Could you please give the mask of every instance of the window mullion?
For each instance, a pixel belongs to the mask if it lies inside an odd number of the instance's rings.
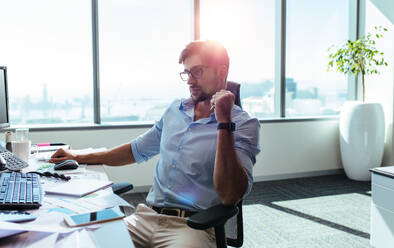
[[[285,68],[286,64],[286,0],[276,1],[275,12],[276,10],[275,29],[275,98],[274,96],[275,115],[279,115],[281,117],[285,117],[286,105],[286,72]]]
[[[100,124],[101,122],[100,99],[100,86],[99,63],[99,55],[98,24],[98,1],[96,0],[92,0],[92,45],[93,53],[92,51],[93,59],[93,93],[94,123],[96,124]]]
[[[349,0],[349,40],[355,40],[364,35],[365,31],[365,0]],[[348,74],[348,100],[357,100],[361,94],[361,87],[359,87],[359,82],[358,78],[353,74]]]

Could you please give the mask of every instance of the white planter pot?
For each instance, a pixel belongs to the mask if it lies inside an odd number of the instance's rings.
[[[345,103],[341,111],[340,118],[340,147],[342,162],[346,175],[351,179],[355,180],[366,181],[370,180],[370,174],[369,169],[380,166],[382,161],[384,148],[385,128],[384,113],[381,104],[377,103],[363,103],[354,101],[350,101]]]

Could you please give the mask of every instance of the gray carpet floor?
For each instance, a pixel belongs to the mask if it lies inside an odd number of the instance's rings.
[[[347,179],[345,175],[326,176],[255,183],[251,192],[244,201],[243,206],[244,230],[244,242],[243,247],[295,248],[339,247],[343,248],[352,247],[369,247],[370,229],[370,208],[371,192],[370,182],[358,182]],[[122,196],[134,206],[145,201],[146,193],[130,193]]]

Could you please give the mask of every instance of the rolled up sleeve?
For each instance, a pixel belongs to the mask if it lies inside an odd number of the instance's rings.
[[[159,153],[160,151],[161,134],[162,134],[163,121],[162,119],[156,122],[154,126],[149,130],[135,139],[131,141],[131,147],[133,155],[137,163],[140,163],[148,160]]]

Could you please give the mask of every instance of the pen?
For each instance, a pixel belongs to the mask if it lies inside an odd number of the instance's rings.
[[[214,109],[215,105],[211,105],[210,110]]]
[[[58,146],[65,145],[67,144],[61,143],[38,143],[35,145],[40,146]]]

